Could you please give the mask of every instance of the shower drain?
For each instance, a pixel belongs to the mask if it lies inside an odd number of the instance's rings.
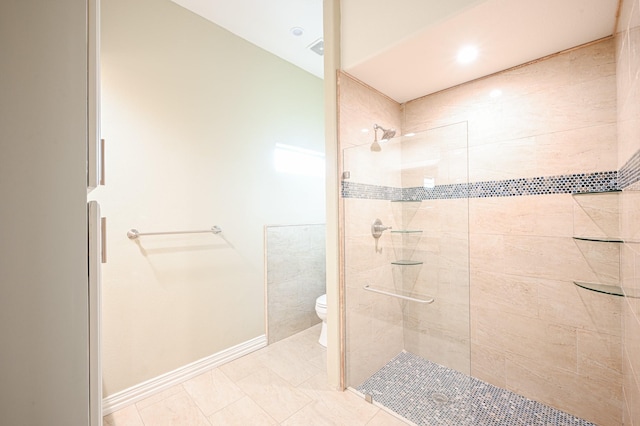
[[[432,396],[431,397],[434,402],[442,404],[449,402],[449,398],[445,395],[441,393],[434,393],[430,395]]]

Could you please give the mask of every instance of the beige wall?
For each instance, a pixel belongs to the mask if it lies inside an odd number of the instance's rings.
[[[636,52],[640,47],[640,3],[636,0],[623,0],[616,44],[618,75],[618,166],[623,169],[634,156],[636,160],[632,169],[637,169],[637,155],[640,148],[640,63]],[[640,298],[625,298],[622,304],[623,344],[622,354],[623,382],[623,425],[640,425]],[[640,234],[638,215],[640,211],[640,188],[637,182],[628,185],[626,181],[623,195],[620,199],[621,223],[621,235],[625,241],[637,241]],[[640,279],[638,275],[638,265],[640,265],[640,252],[636,243],[622,245],[621,260],[621,284],[625,293],[640,296]]]
[[[107,185],[95,192],[109,221],[108,232],[109,262],[104,269],[104,387],[107,396],[265,333],[263,230],[266,223],[316,223],[325,221],[324,179],[276,173],[272,162],[276,142],[324,152],[322,81],[166,0],[113,0],[102,3],[103,136],[107,139]],[[222,227],[221,237],[212,234],[142,237],[134,243],[125,236],[130,227],[146,231],[206,229],[214,225]]]
[[[87,205],[86,201],[87,85],[86,28],[87,2],[83,0],[0,2],[0,94],[0,286],[0,411],[3,424],[22,425],[40,425],[54,422],[71,426],[85,426],[89,423],[88,361]]]
[[[615,281],[619,259],[617,249],[605,244],[593,247],[574,242],[574,210],[578,221],[584,220],[583,210],[569,193],[510,197],[469,198],[471,375],[601,424],[620,424],[622,403],[621,384],[622,376],[620,311],[622,298],[582,290],[573,285],[573,280],[595,281],[604,276]],[[615,41],[610,39],[403,104],[402,133],[417,132],[458,122],[468,122],[468,169],[470,183],[540,176],[549,176],[617,170],[616,143],[616,78]],[[370,103],[357,115],[340,114],[345,133],[356,139],[356,130],[364,122],[377,119],[375,103]],[[489,93],[500,88],[503,96],[492,98]],[[363,91],[354,85],[354,92],[364,99]],[[369,89],[369,96],[380,97]],[[345,221],[354,220],[345,213]],[[354,200],[344,200],[347,206]]]

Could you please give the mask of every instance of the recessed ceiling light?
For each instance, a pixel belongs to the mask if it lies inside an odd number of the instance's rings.
[[[467,64],[473,62],[477,58],[478,54],[478,49],[474,46],[465,46],[459,50],[457,57],[458,62],[462,64]]]
[[[298,37],[303,35],[304,33],[304,29],[300,27],[292,27],[290,30],[290,32],[293,36]]]
[[[500,97],[502,95],[502,91],[499,89],[495,89],[490,92],[490,97],[495,98]]]
[[[368,133],[369,131],[369,129],[367,128],[362,128],[361,131],[363,133]]]
[[[415,136],[415,133],[411,132],[412,133],[407,133],[403,136],[410,137]]]

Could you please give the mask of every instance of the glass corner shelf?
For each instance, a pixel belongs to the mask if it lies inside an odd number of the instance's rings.
[[[420,230],[392,230],[389,232],[399,234],[412,234],[421,233],[424,231]]]
[[[600,293],[623,297],[634,298],[640,298],[640,292],[636,291],[630,291],[624,292],[620,286],[609,285],[594,283],[575,281],[574,282],[575,285],[584,289]]]
[[[599,237],[575,237],[574,235],[573,239],[575,240],[588,241],[600,242],[615,243],[624,243],[624,240],[623,240],[619,238]]]
[[[572,196],[586,196],[591,195],[610,194],[620,193],[623,191],[619,190],[610,190],[608,191],[602,191],[582,192],[572,193]]]
[[[404,260],[395,260],[397,261],[392,261],[391,264],[395,265],[408,266],[421,265],[424,263],[420,261]]]

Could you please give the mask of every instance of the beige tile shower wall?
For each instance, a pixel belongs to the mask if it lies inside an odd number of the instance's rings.
[[[398,130],[399,136],[402,123],[400,105],[395,101],[360,82],[343,72],[338,74],[339,132],[339,141],[340,149],[372,143],[374,139],[373,125],[377,124],[385,128],[392,128]]]
[[[418,266],[405,267],[405,276],[404,283],[407,289],[419,296],[433,298],[434,302],[428,305],[413,303],[407,303],[404,310],[404,320],[405,350],[466,374],[470,374],[469,337],[469,242],[467,228],[468,199],[454,199],[452,200],[432,200],[422,201],[419,209],[411,224],[411,229],[421,229],[422,233],[412,259],[425,262]]]
[[[402,168],[401,175],[403,188],[418,187],[429,184],[440,185],[467,183],[468,173],[467,122],[462,122],[451,125],[440,127],[412,136],[403,136],[402,141]]]
[[[404,105],[403,133],[416,132],[468,120],[469,144],[469,178],[471,182],[512,178],[616,170],[616,113],[614,40],[607,40],[602,42],[480,80],[409,102]],[[502,95],[494,98],[489,95],[494,90],[501,90]]]
[[[619,254],[616,248],[605,245],[594,248],[576,244],[572,238],[575,202],[569,194],[469,199],[469,239],[471,294],[471,373],[476,377],[517,392],[600,424],[621,424],[622,379],[620,298],[581,290],[573,285],[573,280],[594,281],[604,276],[615,282]],[[404,132],[416,132],[456,122],[468,121],[469,143],[469,182],[616,170],[616,108],[614,39],[600,42],[419,99],[405,104]],[[500,98],[488,96],[494,88],[502,91]]]
[[[401,187],[400,163],[401,159],[401,149],[400,142],[395,140],[389,142],[383,143],[381,151],[371,151],[370,146],[373,139],[373,134],[366,137],[371,137],[371,141],[367,141],[364,145],[349,147],[342,150],[343,164],[344,169],[350,173],[349,182],[366,183],[372,185],[391,187]]]
[[[394,223],[389,206],[390,202],[385,200],[344,199],[345,249],[345,286],[346,314],[347,384],[353,386],[358,385],[403,350],[403,329],[402,302],[398,299],[364,290],[365,285],[391,292],[399,292],[394,281],[391,262],[394,258],[394,251],[388,231],[376,243],[370,232],[371,217],[380,218],[384,224]]]
[[[326,293],[325,248],[326,225],[322,224],[310,225],[267,226],[265,232],[267,295],[267,319],[268,341],[271,344],[304,330],[320,322],[315,309],[316,298]]]
[[[640,56],[638,52],[640,41],[640,6],[637,0],[623,0],[620,17],[618,23],[618,31],[616,39],[617,81],[618,95],[617,99],[618,105],[618,162],[620,166],[624,165],[638,149],[638,138],[640,134],[640,102],[638,102],[640,91],[638,80],[638,73],[640,69]]]
[[[470,199],[471,308],[472,374],[480,378],[601,424],[618,424],[620,420],[621,386],[620,333],[620,298],[586,291],[573,286],[573,280],[615,283],[618,279],[619,248],[614,244],[597,245],[572,240],[572,196],[561,194],[510,198]],[[595,359],[592,354],[604,354]]]
[[[390,233],[386,231],[376,245],[370,231],[371,223],[378,217],[386,225],[393,225],[392,203],[386,200],[343,199],[342,208],[342,239],[344,243],[342,259],[344,275],[342,282],[346,305],[346,360],[347,386],[356,386],[403,350],[402,313],[401,301],[386,296],[365,291],[364,285],[394,290],[394,281],[390,262],[394,255]],[[375,153],[368,149],[374,139],[373,124],[400,130],[401,121],[400,106],[396,102],[355,80],[346,74],[340,73],[338,77],[339,93],[339,140],[340,152],[343,157],[343,169],[352,172],[352,182],[392,186],[400,186],[400,177],[398,170],[400,157],[398,144],[383,144],[381,152]]]
[[[622,167],[640,148],[640,54],[640,2],[636,0],[623,0],[620,14],[616,46],[618,71],[617,75],[618,109],[618,166]],[[622,311],[623,323],[623,394],[624,398],[623,419],[624,425],[640,425],[640,298],[625,298]],[[626,188],[620,200],[621,220],[621,233],[624,241],[640,241],[640,189],[637,183],[631,187]],[[640,296],[640,247],[634,243],[624,243],[621,255],[621,284],[626,294]]]
[[[469,203],[466,199],[428,200],[417,203],[402,203],[404,217],[400,229],[422,232],[405,234],[396,245],[404,247],[404,252],[414,248],[413,253],[407,253],[403,258],[425,262],[421,265],[402,267],[404,290],[425,298],[434,298],[434,304],[405,303],[404,312],[404,342],[406,350],[447,367],[470,374],[469,295],[469,258],[468,217]],[[437,128],[409,137],[404,137],[402,153],[402,184],[403,188],[466,183],[468,174],[467,122]]]

